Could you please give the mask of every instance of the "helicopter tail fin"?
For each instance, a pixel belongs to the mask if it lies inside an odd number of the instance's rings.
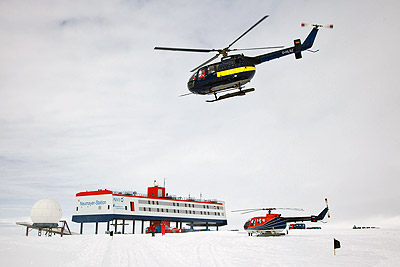
[[[316,222],[320,220],[323,220],[326,215],[328,212],[329,208],[327,206],[325,209],[321,211],[321,213],[317,216],[313,215],[312,217],[311,215],[311,222]]]
[[[302,50],[306,50],[312,47],[318,31],[318,28],[316,27],[315,26],[305,40],[302,46]]]

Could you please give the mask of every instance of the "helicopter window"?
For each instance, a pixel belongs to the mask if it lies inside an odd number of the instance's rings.
[[[204,69],[200,69],[198,72],[198,75],[197,80],[201,80],[205,78],[206,72],[206,68],[202,68]]]
[[[214,73],[215,71],[215,67],[216,66],[212,65],[208,67],[208,73]]]
[[[253,226],[255,225],[255,220],[254,219],[252,220],[250,225]]]

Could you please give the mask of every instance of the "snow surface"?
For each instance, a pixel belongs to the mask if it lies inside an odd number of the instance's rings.
[[[107,235],[95,235],[38,237],[36,231],[32,231],[29,237],[21,236],[0,236],[0,266],[108,266],[221,266],[371,266],[399,266],[400,260],[400,230],[326,230],[321,230],[290,230],[288,236],[270,237],[249,237],[246,232],[220,231],[171,234],[151,236],[138,234],[115,235],[113,238]],[[341,242],[341,248],[336,250],[336,256],[333,255],[333,237]]]

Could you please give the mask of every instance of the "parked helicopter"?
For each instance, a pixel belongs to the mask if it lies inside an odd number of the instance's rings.
[[[324,27],[333,28],[333,25],[328,25],[308,24],[302,23],[301,26],[312,26],[313,28],[302,45],[300,39],[294,40],[294,46],[269,53],[253,57],[245,56],[242,54],[228,55],[229,52],[234,51],[255,50],[277,48],[283,48],[283,46],[236,49],[230,47],[269,16],[267,14],[230,44],[226,47],[222,49],[205,49],[185,48],[163,47],[155,47],[154,50],[180,51],[187,52],[201,52],[203,53],[218,52],[217,54],[197,67],[190,71],[195,73],[190,77],[187,86],[191,93],[180,95],[182,96],[193,94],[207,95],[212,94],[216,97],[212,100],[207,100],[207,102],[213,102],[232,97],[244,95],[255,90],[255,88],[243,89],[244,85],[250,82],[255,74],[255,65],[268,61],[295,53],[296,60],[302,58],[301,51],[309,50],[312,46],[320,27]],[[238,89],[238,91],[219,96],[216,94],[221,92]],[[221,62],[208,65],[207,64],[218,58],[222,54]]]
[[[302,209],[294,208],[262,208],[250,209],[236,210],[231,212],[240,212],[243,214],[257,211],[262,210],[266,210],[269,212],[264,216],[258,217],[254,217],[246,221],[244,225],[244,229],[248,232],[249,236],[254,234],[259,235],[284,235],[287,224],[289,222],[307,221],[316,222],[324,219],[325,216],[328,212],[328,218],[330,218],[329,212],[328,203],[327,199],[325,198],[326,207],[321,211],[319,215],[314,215],[302,217],[281,217],[281,214],[271,214],[271,211],[279,209],[283,210],[292,210],[303,211]]]

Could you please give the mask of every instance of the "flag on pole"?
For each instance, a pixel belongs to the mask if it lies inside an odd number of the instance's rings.
[[[335,239],[334,240],[334,249],[340,248],[341,246],[340,245],[340,241]]]
[[[341,247],[340,242],[338,239],[337,241],[334,237],[334,255],[336,255],[336,249],[340,248]]]

